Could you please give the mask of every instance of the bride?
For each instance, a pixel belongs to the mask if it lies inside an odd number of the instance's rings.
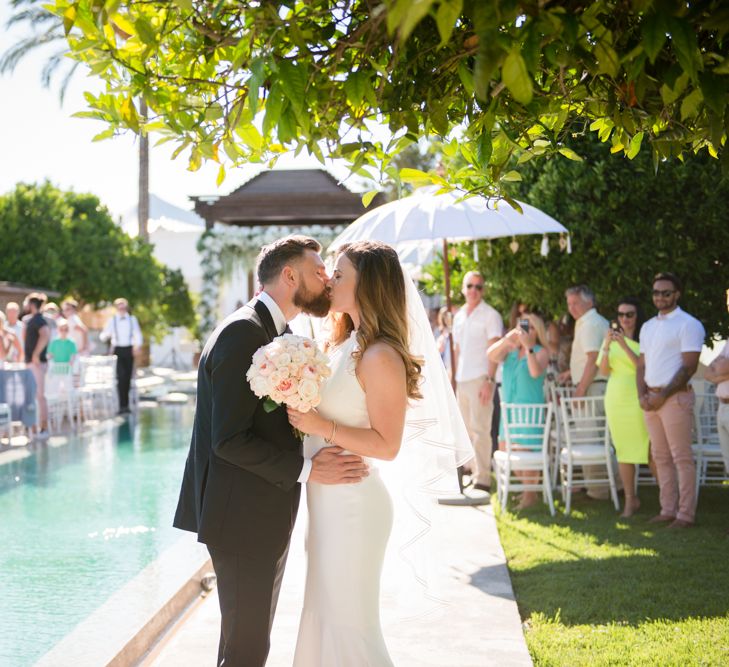
[[[322,447],[335,446],[366,459],[371,473],[359,484],[325,485],[307,483],[308,524],[307,539],[308,564],[304,602],[294,661],[294,667],[393,666],[382,633],[380,621],[380,581],[386,548],[393,524],[393,504],[377,462],[395,460],[402,446],[407,414],[415,403],[422,403],[421,385],[425,359],[413,352],[419,352],[412,311],[415,306],[423,312],[420,321],[428,323],[412,282],[405,278],[395,250],[380,242],[362,241],[340,247],[330,285],[333,326],[327,345],[332,373],[323,387],[319,410],[302,413],[289,408],[289,422],[305,434],[304,455],[310,459]],[[455,473],[457,447],[431,440],[440,457],[444,448],[450,455],[448,465]],[[462,423],[449,424],[447,418],[435,426],[467,440]],[[436,423],[434,419],[415,420],[420,434]],[[421,467],[425,448],[418,450],[419,463],[414,467]],[[428,369],[441,380],[438,367]],[[452,394],[443,402],[453,405]],[[415,294],[416,305],[408,288]]]

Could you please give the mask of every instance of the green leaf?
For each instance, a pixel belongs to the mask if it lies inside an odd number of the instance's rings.
[[[700,76],[700,85],[704,101],[709,108],[719,117],[723,117],[725,111],[727,98],[727,80],[723,77],[715,75],[711,73],[705,73]]]
[[[513,49],[507,56],[502,67],[502,80],[513,96],[517,101],[523,104],[528,104],[532,99],[533,93],[531,77],[530,78],[523,58],[517,49]]]
[[[77,11],[75,5],[69,5],[63,13],[63,26],[65,35],[68,35],[73,26],[76,19]]]
[[[367,208],[375,197],[377,196],[378,192],[377,190],[372,190],[367,192],[362,195],[362,202],[364,207]]]
[[[681,19],[672,17],[671,22],[669,27],[673,46],[677,58],[683,70],[688,73],[692,81],[697,81],[698,71],[703,68],[703,64],[700,53],[698,49],[697,37],[692,25],[685,19]]]
[[[156,34],[152,26],[147,19],[140,17],[134,23],[136,31],[142,42],[150,46],[154,46],[156,43]]]
[[[125,97],[120,106],[120,115],[123,121],[132,129],[137,133],[139,130],[139,120],[135,106],[131,97]]]
[[[224,165],[221,164],[219,168],[216,180],[216,185],[219,187],[223,183],[225,179],[226,173]]]
[[[307,81],[303,67],[289,61],[284,61],[279,64],[279,70],[282,83],[282,91],[284,95],[290,102],[297,115],[302,111],[304,104],[305,93]]]
[[[558,152],[568,159],[579,162],[583,161],[583,158],[579,155],[573,150],[567,147],[562,146],[558,150]]]
[[[598,71],[607,75],[613,78],[617,77],[619,70],[619,59],[617,54],[613,47],[605,40],[601,40],[594,46],[594,53],[598,62]]]
[[[265,113],[262,127],[264,135],[268,136],[270,132],[278,123],[283,107],[284,100],[280,85],[276,82],[271,88],[265,103]]]
[[[479,44],[479,48],[475,61],[473,79],[475,93],[478,98],[485,101],[489,100],[489,93],[490,83],[494,76],[504,56],[504,51],[500,48],[496,39],[498,35],[494,32],[481,37]]]
[[[456,22],[460,15],[463,7],[463,0],[442,0],[436,12],[436,23],[441,40],[439,46],[442,47],[446,45],[450,38]]]
[[[493,146],[490,134],[488,131],[483,131],[479,137],[477,143],[477,152],[479,164],[483,170],[488,166],[493,150]]]
[[[237,127],[235,131],[245,144],[258,153],[263,148],[264,144],[263,138],[257,128],[251,124],[248,124]]]
[[[504,174],[501,179],[502,181],[511,182],[521,182],[522,178],[521,174],[515,170],[511,170]]]
[[[365,97],[365,91],[368,84],[368,77],[366,73],[362,71],[357,71],[349,74],[343,85],[344,90],[348,100],[355,109],[361,105]]]
[[[631,140],[626,154],[628,158],[632,160],[638,155],[644,135],[644,132],[641,131],[634,135]]]
[[[401,41],[405,42],[408,38],[413,30],[428,13],[432,5],[434,0],[398,0],[395,5],[395,9],[389,12],[396,12],[398,33]],[[390,17],[388,14],[388,27],[390,23]]]
[[[656,11],[643,18],[642,25],[642,43],[646,53],[651,63],[654,63],[663,46],[667,39],[664,15],[660,11]]]
[[[409,168],[404,168],[399,171],[399,175],[402,182],[409,183],[417,187],[423,185],[431,184],[433,181],[432,177],[427,173],[417,169]]]
[[[193,5],[192,0],[173,0],[174,4],[175,4],[181,9],[185,11],[193,11]]]
[[[681,106],[680,113],[682,121],[697,115],[699,106],[703,100],[703,96],[700,89],[696,88],[688,95],[683,99]]]

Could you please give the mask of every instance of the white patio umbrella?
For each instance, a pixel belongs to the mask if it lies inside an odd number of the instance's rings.
[[[442,242],[443,247],[446,300],[449,311],[451,306],[450,291],[450,268],[448,258],[448,243],[453,242],[550,233],[568,233],[567,229],[555,219],[533,206],[520,202],[523,214],[504,201],[491,201],[479,196],[462,199],[459,192],[436,194],[437,188],[430,186],[416,190],[411,196],[379,206],[361,216],[347,227],[330,245],[329,250],[334,250],[345,243],[361,240],[378,240],[396,247],[413,248],[414,242],[423,241]]]

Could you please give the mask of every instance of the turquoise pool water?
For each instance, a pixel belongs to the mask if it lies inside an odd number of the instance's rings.
[[[143,410],[137,422],[126,422],[86,436],[69,438],[65,445],[55,440],[21,460],[0,465],[0,648],[0,666],[29,667],[79,623],[183,534],[171,526],[188,446],[193,414],[193,406],[168,406]]]

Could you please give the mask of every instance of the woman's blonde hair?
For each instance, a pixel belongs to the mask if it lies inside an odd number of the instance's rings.
[[[397,253],[388,245],[375,241],[360,241],[341,246],[337,252],[337,257],[344,255],[351,261],[357,272],[357,281],[355,291],[355,301],[359,309],[360,325],[357,334],[358,349],[353,355],[356,361],[360,359],[368,347],[378,341],[385,342],[400,354],[405,366],[407,394],[410,399],[422,398],[419,388],[423,361],[410,353],[405,284],[405,280]],[[354,329],[353,321],[347,313],[333,315],[332,343],[338,345],[345,341]]]
[[[542,318],[534,312],[527,312],[522,316],[529,320],[530,324],[535,330],[537,334],[537,340],[542,347],[549,349],[547,343],[546,327]]]

